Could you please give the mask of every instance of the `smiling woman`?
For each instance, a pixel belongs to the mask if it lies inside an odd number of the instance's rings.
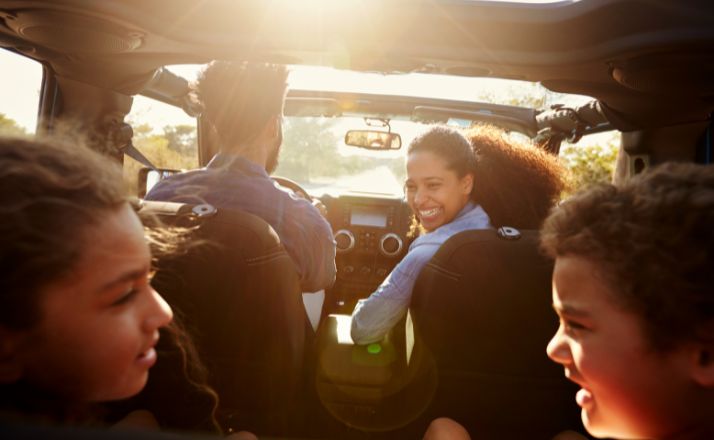
[[[356,343],[363,344],[379,341],[405,314],[410,305],[413,286],[420,271],[449,238],[461,231],[506,226],[537,228],[565,188],[565,173],[555,158],[532,146],[507,141],[503,131],[491,126],[477,126],[467,131],[467,137],[453,128],[436,126],[414,139],[408,149],[406,195],[421,234],[409,247],[409,252],[380,286],[366,299],[359,301],[353,312],[352,337]]]

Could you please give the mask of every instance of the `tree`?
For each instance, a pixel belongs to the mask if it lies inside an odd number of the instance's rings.
[[[192,134],[195,143],[195,128],[187,125],[171,126],[164,127],[164,134],[156,134],[151,126],[147,124],[140,124],[133,127],[134,131],[133,145],[153,164],[158,168],[179,169],[191,169],[198,166],[197,147],[188,148]],[[143,165],[131,158],[125,156],[124,163],[124,181],[132,193],[137,193],[138,173]],[[167,132],[174,138],[174,149],[170,145],[171,141],[166,137]],[[187,127],[192,128],[193,134]]]
[[[358,154],[346,155],[340,152],[339,147],[342,143],[341,138],[334,129],[338,120],[326,118],[307,117],[305,118],[289,118],[284,125],[284,140],[279,159],[279,166],[274,174],[285,176],[303,183],[313,182],[317,179],[357,174],[385,164],[403,175],[404,163],[401,157],[388,160]]]
[[[184,154],[192,154],[197,155],[197,131],[195,125],[181,124],[183,125],[169,126],[165,126],[163,129],[163,133],[168,142],[167,147],[171,150]]]
[[[618,150],[617,136],[613,135],[610,139],[601,143],[585,145],[570,144],[564,145],[561,151],[561,156],[566,166],[570,171],[573,190],[581,189],[596,183],[607,183],[612,181]]]
[[[612,131],[610,136],[596,135],[597,143],[587,143],[593,137],[587,136],[580,140],[578,144],[563,143],[561,147],[560,156],[569,171],[573,191],[586,187],[595,183],[610,182],[614,172],[618,149],[619,133]],[[537,109],[545,109],[552,104],[566,102],[567,95],[555,92],[546,93],[546,89],[540,84],[533,84],[528,87],[532,87],[532,93],[515,93],[508,104]]]
[[[8,117],[4,114],[0,112],[0,134],[10,136],[24,136],[28,134],[27,131],[14,120]]]

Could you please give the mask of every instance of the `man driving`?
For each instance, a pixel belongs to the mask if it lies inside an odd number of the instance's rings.
[[[331,286],[336,276],[335,255],[335,244],[330,226],[315,205],[320,202],[312,202],[278,186],[269,176],[277,167],[282,138],[282,116],[287,86],[287,71],[285,66],[263,63],[241,63],[214,61],[201,73],[196,85],[196,93],[203,106],[203,116],[214,129],[219,144],[218,152],[204,168],[172,176],[160,182],[146,195],[146,199],[188,203],[208,203],[218,208],[241,210],[258,216],[272,226],[298,270],[303,291],[314,292]]]

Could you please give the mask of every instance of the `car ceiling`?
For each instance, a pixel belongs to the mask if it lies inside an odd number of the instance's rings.
[[[590,95],[600,99],[619,128],[641,128],[707,120],[714,107],[714,6],[708,1],[587,0],[546,4],[522,4],[501,2],[414,0],[284,0],[204,1],[88,0],[16,1],[0,0],[0,44],[48,63],[58,75],[130,95],[140,92],[159,66],[170,64],[201,63],[214,59],[258,60],[295,64],[325,65],[348,69],[391,73],[418,72],[510,78],[539,82],[553,91]]]

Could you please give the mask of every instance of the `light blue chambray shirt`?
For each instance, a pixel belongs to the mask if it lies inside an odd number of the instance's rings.
[[[358,344],[367,344],[381,340],[392,327],[405,315],[410,303],[413,288],[415,281],[422,269],[434,255],[442,244],[453,235],[466,230],[483,229],[491,228],[490,220],[487,214],[480,205],[469,202],[450,223],[443,225],[431,232],[419,237],[410,245],[408,253],[383,282],[369,297],[358,302],[352,314],[351,335],[354,342]]]

